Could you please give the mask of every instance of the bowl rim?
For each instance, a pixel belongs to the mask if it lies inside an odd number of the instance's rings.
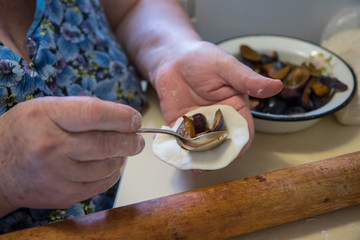
[[[276,114],[264,113],[251,110],[251,115],[255,118],[274,121],[299,121],[312,120],[317,118],[321,118],[331,114],[339,110],[347,105],[353,98],[356,92],[357,88],[357,78],[351,66],[342,58],[338,55],[332,51],[324,47],[319,44],[297,37],[290,36],[278,34],[248,34],[246,35],[239,35],[227,38],[216,43],[216,45],[220,45],[226,42],[237,39],[243,39],[253,37],[266,37],[281,38],[289,40],[295,40],[304,43],[312,45],[329,53],[333,55],[347,67],[350,72],[352,76],[353,82],[353,88],[348,96],[342,103],[335,107],[326,111],[310,115],[305,116],[301,114],[288,114],[290,115],[282,114]],[[313,111],[309,111],[307,114],[311,113]]]

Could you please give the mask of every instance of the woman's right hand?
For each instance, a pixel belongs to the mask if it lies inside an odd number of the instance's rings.
[[[45,97],[27,101],[18,104],[0,117],[0,204],[2,208],[0,217],[20,207],[39,208],[69,208],[74,204],[107,190],[118,180],[121,174],[120,170],[126,157],[140,153],[144,146],[144,139],[136,133],[141,124],[141,115],[134,109],[124,105],[88,97]]]

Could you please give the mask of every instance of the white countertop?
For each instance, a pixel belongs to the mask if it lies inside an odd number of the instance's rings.
[[[124,171],[114,207],[118,207],[190,190],[250,176],[274,170],[293,166],[360,150],[360,126],[344,126],[339,124],[332,115],[323,119],[313,127],[300,132],[289,134],[274,134],[256,133],[253,143],[248,151],[241,157],[224,169],[208,172],[200,176],[194,175],[188,171],[181,171],[157,159],[153,154],[151,149],[153,134],[143,134],[147,145],[142,153],[128,159]],[[360,239],[360,205],[324,214],[243,235],[233,239],[269,240],[273,239],[282,240],[288,239],[321,240],[343,239],[350,240]],[[152,90],[148,92],[150,107],[143,115],[143,127],[160,127],[165,124],[160,111],[157,98]]]

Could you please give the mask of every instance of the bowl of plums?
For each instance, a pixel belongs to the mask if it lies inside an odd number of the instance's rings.
[[[342,108],[352,100],[356,90],[356,78],[351,68],[345,61],[335,54],[328,50],[316,44],[300,39],[285,36],[273,35],[252,35],[231,38],[220,42],[218,46],[231,54],[244,64],[260,74],[275,79],[280,79],[283,84],[283,88],[281,92],[273,97],[265,98],[255,98],[250,96],[250,107],[254,122],[256,131],[271,133],[289,133],[303,130],[312,126],[317,123],[320,119],[334,113]]]

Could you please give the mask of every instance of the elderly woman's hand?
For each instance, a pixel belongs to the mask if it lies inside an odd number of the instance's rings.
[[[254,126],[249,108],[248,95],[262,98],[274,95],[282,89],[282,84],[280,80],[275,80],[264,77],[254,72],[249,68],[241,63],[235,58],[211,43],[198,41],[188,43],[184,43],[183,47],[179,47],[166,57],[154,72],[152,81],[160,98],[161,107],[166,121],[171,124],[183,114],[197,107],[216,104],[225,104],[234,107],[248,122],[250,133],[250,138],[249,145],[254,133]]]
[[[8,212],[21,207],[40,208],[67,208],[80,201],[89,198],[110,188],[120,177],[120,170],[126,157],[140,153],[144,146],[144,139],[136,133],[141,124],[141,115],[135,110],[127,106],[88,97],[45,97],[24,102],[17,105],[12,109],[0,117],[0,130],[1,134],[0,155],[0,199],[6,199],[7,203],[2,202],[2,215],[6,214],[5,207]]]
[[[150,80],[151,84],[155,87],[160,99],[161,108],[165,119],[168,124],[173,124],[176,119],[190,110],[203,106],[217,104],[225,104],[234,107],[249,123],[250,137],[249,146],[254,133],[254,127],[248,104],[248,95],[259,97],[269,97],[281,91],[282,85],[281,80],[273,80],[257,74],[241,63],[235,58],[215,45],[208,42],[201,41],[201,36],[194,30],[193,25],[177,1],[159,0],[137,1],[131,8],[130,13],[123,17],[119,17],[118,12],[114,6],[118,1],[112,0],[111,3],[105,4],[105,8],[108,13],[111,25],[115,30],[116,35],[121,42],[142,75]]]

